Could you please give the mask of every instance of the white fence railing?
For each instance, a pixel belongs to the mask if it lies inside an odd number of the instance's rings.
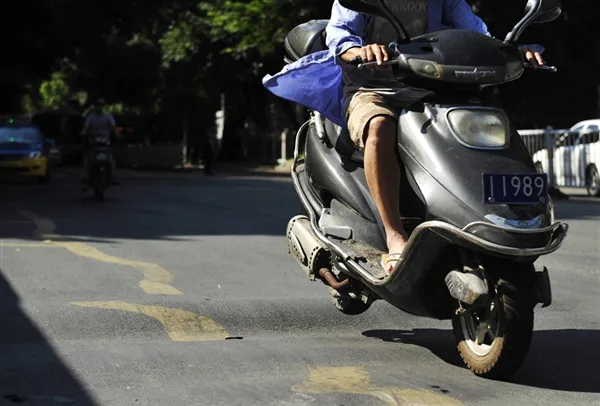
[[[598,130],[586,129],[582,131],[573,131],[562,129],[554,129],[550,127],[544,130],[518,130],[530,153],[538,171],[548,173],[550,185],[554,187],[563,187],[586,188],[592,194],[596,194],[600,188],[600,178],[598,174],[600,167],[600,134]]]

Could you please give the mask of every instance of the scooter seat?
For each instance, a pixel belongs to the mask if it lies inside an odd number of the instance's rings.
[[[362,167],[364,166],[364,154],[353,142],[348,131],[337,125],[329,120],[325,119],[325,129],[329,139],[337,153],[342,157],[351,161]]]

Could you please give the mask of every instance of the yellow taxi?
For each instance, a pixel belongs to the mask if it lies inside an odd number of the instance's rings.
[[[0,125],[0,177],[10,177],[14,176],[31,178],[35,179],[40,183],[49,183],[51,180],[51,170],[48,157],[54,146],[54,141],[50,139],[45,139],[38,127],[30,124],[23,124],[11,121],[6,124]]]

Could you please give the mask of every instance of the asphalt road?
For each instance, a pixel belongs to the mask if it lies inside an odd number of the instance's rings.
[[[284,236],[286,223],[299,206],[290,181],[283,177],[204,177],[199,174],[122,173],[122,186],[109,190],[107,202],[96,202],[78,190],[77,179],[67,174],[48,186],[0,183],[0,405],[9,405],[410,405],[551,405],[600,404],[600,298],[600,202],[585,199],[557,204],[557,216],[571,224],[571,232],[561,252],[539,261],[550,268],[554,292],[554,306],[538,310],[534,338],[529,356],[513,382],[495,382],[477,378],[459,364],[449,323],[418,319],[378,302],[363,316],[345,316],[332,307],[325,285],[310,281],[287,253]]]

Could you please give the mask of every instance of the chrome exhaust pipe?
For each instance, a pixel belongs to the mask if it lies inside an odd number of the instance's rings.
[[[292,218],[288,224],[286,233],[288,248],[288,253],[294,256],[310,279],[314,280],[319,274],[320,269],[329,266],[330,256],[329,250],[316,238],[311,230],[309,218],[305,216],[299,215]]]

